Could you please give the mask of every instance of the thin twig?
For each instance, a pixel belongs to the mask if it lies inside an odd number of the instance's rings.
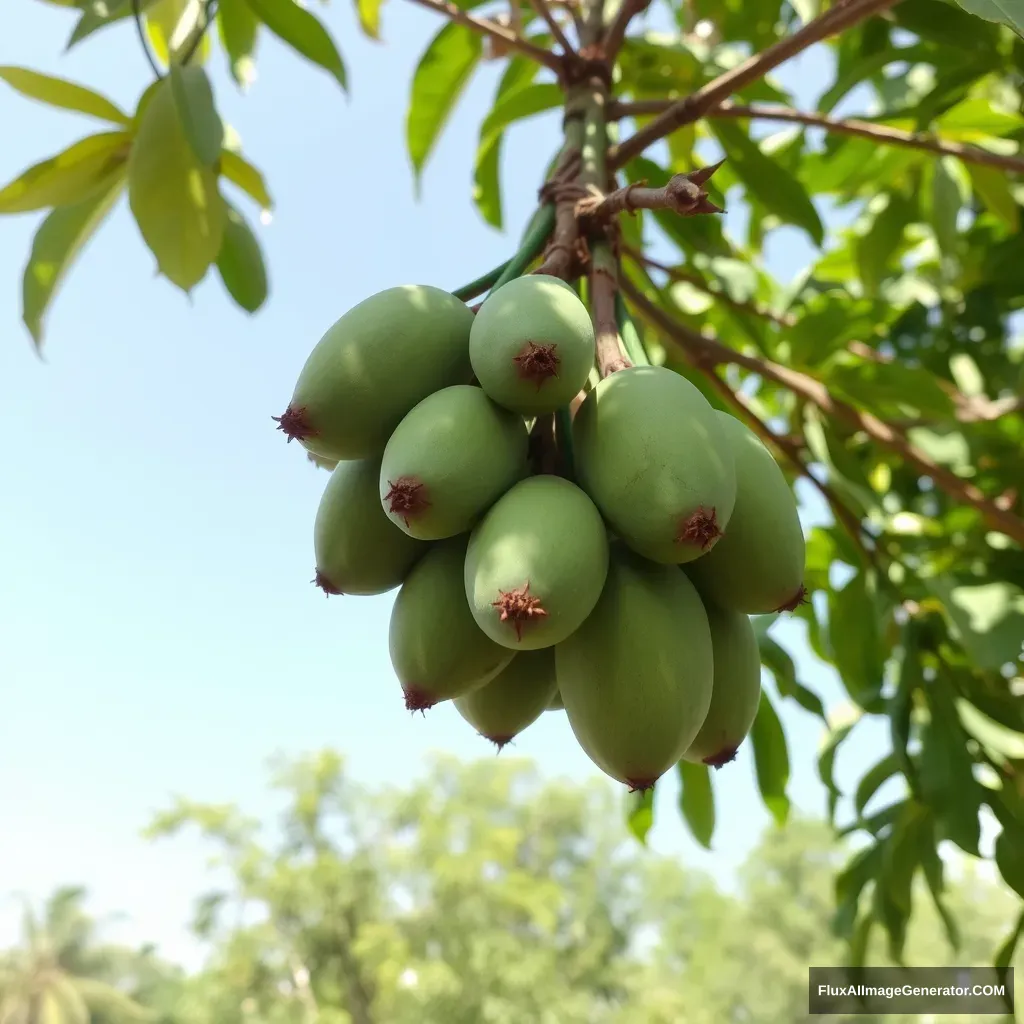
[[[769,320],[783,327],[792,327],[797,321],[795,317],[789,314],[777,314],[766,307],[754,302],[734,299],[722,290],[713,288],[696,274],[690,273],[678,267],[672,267],[651,258],[627,244],[623,244],[622,253],[640,265],[664,273],[670,280],[687,283],[708,295],[738,311]]]
[[[577,204],[577,214],[596,220],[609,219],[624,211],[633,214],[637,209],[670,210],[682,216],[688,216],[725,212],[711,201],[703,187],[724,161],[720,161],[714,165],[684,174],[676,174],[661,188],[647,188],[644,182],[635,182],[605,195],[594,187],[589,195]]]
[[[199,31],[195,36],[186,52],[182,55],[180,63],[186,66],[195,55],[216,15],[218,0],[208,0],[203,6],[203,23]]]
[[[830,395],[825,385],[813,378],[772,361],[733,350],[714,337],[703,334],[677,321],[650,301],[626,277],[619,284],[635,307],[666,336],[696,356],[702,366],[711,367],[722,364],[737,365],[785,388],[831,415],[847,422],[880,444],[897,453],[922,474],[931,478],[947,495],[979,512],[991,528],[1024,545],[1024,521],[990,499],[978,488],[936,463],[891,425]]]
[[[462,25],[502,43],[558,73],[562,70],[562,59],[551,51],[530,42],[512,30],[503,27],[488,19],[478,18],[462,10],[450,0],[410,0],[446,17],[453,22]]]
[[[614,20],[607,29],[601,43],[604,57],[610,64],[614,62],[624,42],[628,27],[633,18],[643,12],[649,7],[651,0],[622,0]]]
[[[573,276],[578,236],[578,225],[574,207],[581,194],[581,188],[574,180],[579,168],[582,127],[578,118],[567,123],[565,129],[566,142],[561,155],[550,179],[540,190],[540,199],[548,199],[555,203],[555,224],[549,245],[545,251],[542,263],[532,273],[550,275],[569,281]]]
[[[674,103],[653,120],[608,153],[611,168],[621,167],[652,144],[683,126],[694,122],[729,98],[733,93],[762,78],[776,67],[814,44],[854,25],[861,21],[894,5],[899,0],[850,0],[846,3],[841,2],[788,37],[749,58],[705,85],[689,96]]]
[[[134,20],[138,37],[146,58],[157,80],[164,77],[157,61],[150,47],[143,21],[141,6],[141,0],[132,0],[132,8]]]
[[[531,0],[532,5],[548,26],[555,40],[567,58],[574,58],[578,56],[575,49],[565,34],[561,26],[555,18],[550,6],[548,0]]]

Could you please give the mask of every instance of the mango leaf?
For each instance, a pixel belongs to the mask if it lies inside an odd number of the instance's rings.
[[[1002,24],[1011,28],[1020,36],[1024,37],[1024,0],[956,0],[959,6],[969,13],[986,21]]]
[[[876,878],[882,867],[884,855],[884,842],[873,843],[854,854],[841,872],[837,875],[834,883],[837,906],[837,910],[833,922],[833,931],[837,936],[848,939],[852,936],[855,928],[861,894],[868,883]]]
[[[86,0],[76,5],[82,13],[66,44],[66,49],[70,49],[97,31],[119,21],[133,17],[133,0]],[[140,0],[139,11],[143,14],[158,0]]]
[[[873,585],[863,572],[859,572],[842,589],[829,592],[829,637],[834,656],[835,665],[845,689],[853,701],[861,708],[868,709],[881,693],[883,682],[883,659],[878,611]]]
[[[629,794],[627,798],[627,824],[630,831],[642,844],[646,844],[646,840],[654,820],[654,799],[655,787],[643,791]]]
[[[884,208],[875,215],[870,228],[857,240],[856,249],[860,279],[868,296],[875,296],[887,270],[890,266],[903,238],[904,231],[914,212],[913,204],[909,203],[899,193],[891,193]]]
[[[462,25],[450,23],[444,26],[432,40],[423,54],[414,72],[406,121],[406,140],[418,187],[422,170],[447,121],[477,66],[482,54],[481,36]]]
[[[236,185],[249,195],[262,209],[268,211],[273,209],[273,201],[267,189],[262,173],[238,153],[225,150],[220,155],[220,172],[223,177]]]
[[[84,201],[107,182],[112,171],[127,160],[132,136],[122,131],[93,135],[79,141],[61,153],[29,168],[13,181],[0,190],[0,214],[25,212]]]
[[[959,586],[949,579],[940,577],[930,581],[931,589],[941,600],[949,617],[952,632],[980,668],[997,669],[1024,656],[1024,592],[1008,583],[996,582],[971,586]]]
[[[54,107],[78,112],[120,125],[130,125],[130,117],[104,96],[90,89],[63,79],[18,67],[3,65],[0,69],[0,78],[21,94]]]
[[[714,796],[709,770],[706,765],[681,760],[677,763],[681,788],[679,802],[680,810],[694,837],[703,847],[710,849],[715,826],[715,811]]]
[[[909,618],[903,629],[902,641],[903,652],[896,689],[889,701],[888,714],[890,738],[893,748],[893,756],[915,795],[917,791],[916,769],[908,753],[914,696],[923,683],[922,669],[918,647],[919,623]]]
[[[1018,945],[1024,936],[1024,912],[1022,912],[1014,929],[1000,947],[994,959],[994,965],[998,973],[1000,982],[1008,988],[1008,978]],[[1012,1001],[1007,997],[1006,1002],[1008,1011],[1013,1014],[1014,1007]]]
[[[128,164],[129,203],[145,242],[156,257],[159,271],[184,291],[190,291],[203,277],[220,252],[225,222],[225,207],[217,187],[217,171],[200,163],[188,139],[178,113],[170,79],[165,77],[153,93],[141,119]]]
[[[157,59],[165,65],[180,63],[184,56],[192,50],[197,34],[203,28],[204,6],[202,0],[156,0],[146,11],[145,24],[147,37]],[[209,47],[208,42],[204,36],[190,59],[191,63],[202,63],[208,55]]]
[[[225,200],[226,218],[222,242],[216,263],[222,281],[227,291],[241,308],[250,313],[255,313],[265,302],[268,292],[268,285],[266,269],[259,243],[243,216]]]
[[[790,771],[787,743],[778,716],[767,695],[762,691],[758,712],[750,735],[753,748],[758,786],[764,803],[779,825],[785,824],[789,814],[790,802],[786,792]]]
[[[995,860],[1003,879],[1020,897],[1024,900],[1024,860],[1019,847],[1014,841],[1010,833],[1004,830],[1000,833],[995,842]]]
[[[260,22],[245,0],[220,0],[217,15],[218,34],[229,63],[231,74],[238,86],[244,90],[252,84],[256,75],[254,55],[256,50]]]
[[[830,733],[819,755],[818,762],[818,772],[822,782],[828,791],[829,819],[834,825],[835,819],[835,813],[838,801],[842,794],[834,780],[834,764],[836,755],[840,746],[850,733],[857,722],[853,722],[834,728]]]
[[[347,76],[345,66],[333,40],[319,20],[292,0],[245,0],[252,11],[267,28],[282,41],[308,60],[332,74],[343,90],[347,90]]]
[[[795,665],[790,655],[773,639],[764,632],[758,632],[755,628],[762,664],[773,674],[780,696],[793,698],[806,710],[827,722],[823,705],[819,697],[797,679]],[[774,618],[774,616],[760,616],[759,618]]]
[[[961,725],[951,696],[945,685],[938,680],[926,690],[931,720],[923,727],[919,771],[922,795],[931,807],[947,838],[972,855],[977,857],[980,833],[979,814],[981,799],[981,790],[973,774],[973,760],[967,749],[967,737]]]
[[[935,907],[943,923],[947,938],[954,952],[960,952],[961,938],[959,927],[943,896],[945,889],[944,866],[937,849],[934,819],[929,817],[928,826],[918,832],[918,857]]]
[[[957,181],[950,169],[950,158],[941,158],[928,165],[925,207],[940,251],[946,256],[955,255],[959,237],[957,226],[958,218],[963,200]]]
[[[762,152],[757,143],[751,140],[743,130],[731,122],[721,120],[710,122],[711,129],[722,144],[733,171],[743,183],[750,194],[768,210],[783,221],[802,228],[819,247],[823,243],[824,231],[820,217],[802,185],[773,160]]]
[[[922,367],[906,365],[898,361],[878,362],[845,353],[837,353],[821,372],[822,379],[856,404],[879,411],[896,410],[913,410],[918,415],[939,418],[952,417],[953,404],[948,394],[940,387],[934,374]]]
[[[1009,728],[986,715],[967,700],[959,698],[955,702],[960,720],[967,732],[986,748],[1003,758],[1024,761],[1024,732]]]
[[[380,12],[383,0],[355,0],[355,6],[360,26],[365,34],[375,40],[380,40]]]
[[[890,779],[899,774],[899,764],[895,756],[890,753],[884,757],[863,775],[858,785],[855,796],[855,805],[858,815],[863,815],[866,806],[881,787]]]
[[[224,128],[215,106],[212,87],[205,70],[191,64],[184,66],[175,64],[171,68],[168,75],[179,118],[186,136],[196,156],[202,164],[213,167],[221,153],[224,140]]]
[[[124,188],[124,168],[118,168],[108,179],[104,187],[98,189],[87,199],[74,205],[57,207],[44,220],[35,233],[30,254],[23,273],[22,294],[22,318],[37,347],[41,348],[44,338],[45,316],[74,261],[108,214]]]
[[[902,965],[908,920],[912,909],[912,883],[919,864],[919,850],[918,837],[928,820],[926,814],[920,806],[912,802],[906,802],[885,844],[879,882],[875,890],[875,905],[876,913],[888,933],[889,956],[895,962]]]

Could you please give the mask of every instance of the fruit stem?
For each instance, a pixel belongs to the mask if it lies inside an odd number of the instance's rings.
[[[518,252],[507,264],[494,283],[491,292],[495,292],[507,282],[521,276],[529,265],[542,251],[554,227],[555,209],[553,203],[547,202],[539,210],[528,231]]]
[[[455,297],[465,302],[475,298],[492,287],[511,262],[511,258],[468,284],[451,292]]]
[[[555,414],[556,441],[563,458],[565,477],[570,480],[575,481],[575,462],[572,432],[572,417],[569,407],[560,407]]]
[[[629,358],[634,365],[650,365],[650,360],[647,355],[638,329],[628,310],[620,292],[616,292],[615,300],[616,318],[624,347]]]

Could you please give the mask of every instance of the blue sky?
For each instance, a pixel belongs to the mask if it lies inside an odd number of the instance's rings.
[[[272,299],[254,319],[236,310],[213,273],[188,299],[160,278],[123,201],[68,279],[49,320],[45,363],[37,358],[20,323],[20,275],[38,215],[0,220],[0,687],[0,946],[15,938],[18,915],[8,892],[42,896],[59,883],[87,884],[98,912],[127,912],[121,935],[158,941],[169,956],[195,957],[186,929],[191,900],[205,887],[206,854],[188,839],[154,846],[138,838],[139,828],[176,792],[198,799],[241,801],[257,813],[270,807],[264,768],[268,754],[337,746],[361,781],[399,783],[420,773],[425,753],[440,749],[467,758],[491,756],[488,745],[445,705],[423,718],[406,714],[386,651],[391,596],[326,600],[312,585],[312,520],[327,477],[273,429],[304,359],[324,330],[348,307],[383,287],[415,281],[453,288],[507,257],[532,207],[537,185],[558,139],[558,115],[545,115],[511,131],[505,161],[507,235],[483,225],[470,201],[471,160],[498,69],[485,68],[455,115],[424,177],[421,201],[416,201],[403,139],[405,102],[414,62],[439,23],[429,12],[397,3],[384,7],[385,46],[358,36],[349,7],[337,2],[324,13],[348,61],[353,94],[347,102],[329,77],[264,37],[257,83],[244,99],[228,79],[219,53],[210,61],[222,113],[241,135],[246,153],[267,175],[277,206],[272,223],[261,231],[272,278]],[[149,75],[127,22],[62,56],[72,21],[65,10],[24,2],[5,21],[0,63],[34,67],[89,84],[131,110]],[[660,787],[652,845],[727,880],[769,821],[756,793],[749,749],[715,777],[720,819],[712,855],[696,846],[677,819],[674,783]],[[91,122],[31,103],[0,85],[0,180],[96,129]],[[536,758],[546,773],[584,779],[598,773],[575,744],[563,715],[547,714],[514,744],[515,754]],[[822,813],[825,799],[814,768],[821,736],[820,722],[788,705],[782,712],[793,764],[792,797],[806,811]],[[805,679],[834,706],[841,690],[803,644],[798,625],[775,632],[794,651]],[[839,759],[846,780],[883,753],[884,731],[865,722],[863,737]],[[788,278],[810,257],[805,242],[786,230],[769,247],[773,270]],[[828,68],[820,52],[788,66],[781,78],[807,98]]]

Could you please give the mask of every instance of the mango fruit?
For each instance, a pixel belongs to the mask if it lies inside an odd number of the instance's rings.
[[[511,661],[514,653],[495,643],[479,630],[469,610],[463,583],[463,568],[468,539],[465,535],[433,545],[410,572],[395,598],[389,626],[389,650],[392,663],[405,695],[408,710],[424,710],[441,701],[459,696],[489,681]]]
[[[666,367],[636,366],[613,373],[598,384],[584,399],[572,423],[577,477],[615,533],[636,552],[655,562],[680,565],[711,552],[729,526],[736,496],[737,476],[731,450],[724,438],[722,425],[712,406],[692,383]]]
[[[470,332],[469,349],[471,363],[479,384],[496,403],[527,417],[545,414],[567,405],[585,384],[595,357],[595,336],[590,314],[575,292],[558,278],[537,274],[514,279],[490,294],[479,309]]]
[[[604,585],[608,562],[607,530],[595,505],[579,487],[561,477],[542,475],[522,480],[497,501],[471,533],[465,565],[465,591],[472,614],[480,629],[498,643],[517,651],[541,649],[559,643],[579,627],[595,607]]]
[[[378,484],[381,459],[377,458],[339,463],[331,474],[319,505],[314,522],[315,583],[327,594],[375,595],[386,592],[400,585],[416,560],[426,552],[428,545],[410,537],[393,525],[380,506]]]
[[[356,460],[380,454],[398,423],[419,401],[443,387],[470,381],[469,336],[474,317],[468,306],[444,290],[429,286],[407,285],[383,290],[352,307],[323,335],[302,368],[287,410],[277,420],[279,428],[314,454],[333,460]]]
[[[561,697],[560,692],[556,689],[555,693],[552,697],[546,710],[564,710],[564,704]]]
[[[695,588],[680,569],[645,560],[618,543],[612,549],[605,586],[597,606],[578,630],[555,647],[557,683],[571,728],[584,751],[603,772],[634,790],[646,790],[680,759],[698,734],[710,707],[713,679],[713,649],[707,615]]]
[[[734,760],[738,748],[750,731],[758,710],[761,696],[761,660],[756,636],[749,618],[744,614],[719,608],[705,601],[713,649],[713,681],[711,701],[707,715],[696,737],[683,755],[684,760],[700,762],[713,767],[719,767]]]
[[[481,735],[495,744],[499,750],[541,716],[556,693],[554,651],[550,648],[516,654],[510,664],[485,685],[455,699],[454,704],[459,713]]]
[[[715,412],[734,457],[738,484],[735,505],[726,534],[711,551],[687,567],[690,577],[704,596],[717,605],[750,615],[792,609],[804,598],[805,543],[794,495],[784,475],[766,447],[747,427],[734,417],[722,412]]]
[[[391,521],[410,536],[425,540],[440,540],[468,531],[482,514],[527,472],[528,434],[524,419],[493,403],[479,387],[455,384],[428,396],[415,406],[398,425],[384,449],[379,482],[380,502]]]

